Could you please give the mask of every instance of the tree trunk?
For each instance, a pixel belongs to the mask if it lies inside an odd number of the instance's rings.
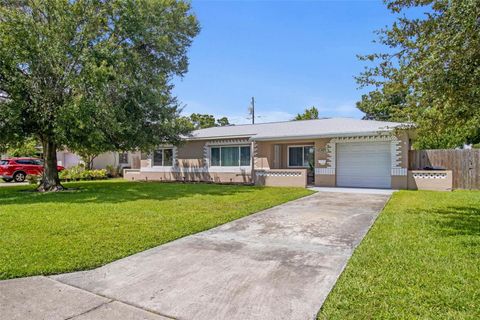
[[[57,166],[56,143],[51,141],[42,141],[43,148],[44,160],[44,169],[42,177],[41,182],[37,190],[43,192],[64,190],[64,187],[60,183]]]
[[[96,155],[90,155],[88,158],[88,164],[86,169],[91,170],[93,169],[93,162],[96,157]]]
[[[94,169],[93,168],[93,163],[94,159],[99,155],[97,154],[80,154],[80,156],[85,165],[85,169],[90,170]]]
[[[93,162],[93,157],[89,156],[87,159],[86,165],[86,169],[88,170],[92,170]]]

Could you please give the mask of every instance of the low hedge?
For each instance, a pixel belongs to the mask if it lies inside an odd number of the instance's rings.
[[[103,169],[95,170],[89,170],[84,168],[83,166],[79,165],[80,166],[75,166],[68,169],[65,169],[60,172],[59,175],[60,180],[65,181],[93,180],[99,180],[107,178],[107,170]]]

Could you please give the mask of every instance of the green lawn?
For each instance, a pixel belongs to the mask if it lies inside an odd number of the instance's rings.
[[[69,183],[65,186],[80,188],[76,191],[45,194],[19,191],[33,188],[26,186],[0,188],[0,279],[43,274],[52,274],[93,268],[132,254],[187,235],[199,232],[278,204],[311,194],[310,190],[298,188],[265,188],[227,185],[126,182],[122,180],[112,180],[97,182]]]
[[[402,191],[395,194],[353,256],[319,314],[317,319],[480,319],[480,191],[458,191],[452,192]]]

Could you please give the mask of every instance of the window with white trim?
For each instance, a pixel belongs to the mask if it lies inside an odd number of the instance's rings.
[[[314,164],[314,146],[288,146],[288,167],[307,167]]]
[[[128,152],[121,152],[123,153],[119,153],[119,164],[128,164]]]
[[[163,166],[173,166],[173,148],[159,148],[153,152],[152,159],[152,164],[154,167]]]
[[[250,166],[251,162],[251,150],[250,146],[221,146],[217,147],[211,147],[210,152],[211,166],[232,167],[246,166]]]

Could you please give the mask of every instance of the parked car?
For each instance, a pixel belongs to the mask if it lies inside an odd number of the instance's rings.
[[[27,175],[41,175],[43,172],[43,160],[36,158],[13,158],[7,159],[0,160],[0,177],[6,182],[21,182],[25,181]],[[58,171],[64,170],[64,166],[57,166]]]

